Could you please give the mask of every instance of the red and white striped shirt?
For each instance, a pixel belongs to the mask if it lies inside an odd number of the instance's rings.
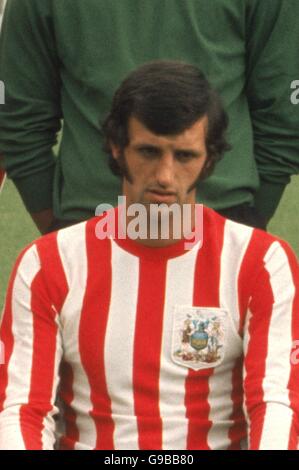
[[[183,240],[167,248],[150,248],[128,239],[100,240],[94,235],[98,217],[41,238],[29,246],[19,257],[10,280],[0,335],[5,348],[5,364],[0,367],[0,448],[5,449],[52,449],[56,439],[57,390],[63,406],[64,429],[60,439],[60,449],[239,449],[244,446],[253,449],[295,449],[297,444],[299,408],[299,368],[293,346],[299,338],[299,270],[296,258],[286,243],[264,232],[226,220],[210,209],[204,208],[204,239],[202,249],[197,245],[185,252]],[[192,309],[196,306],[204,312],[226,312],[226,328],[220,365],[195,370],[174,360],[174,346],[175,316],[181,307]]]

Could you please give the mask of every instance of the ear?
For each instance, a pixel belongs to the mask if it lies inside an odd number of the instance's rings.
[[[120,149],[120,147],[115,144],[111,142],[110,143],[111,153],[114,159],[117,160],[118,160],[119,157],[121,152]]]

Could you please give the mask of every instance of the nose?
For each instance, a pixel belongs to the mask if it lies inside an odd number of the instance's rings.
[[[157,163],[156,172],[156,180],[158,184],[162,187],[166,189],[173,186],[174,178],[174,160],[173,155],[171,152],[167,152],[161,156]]]

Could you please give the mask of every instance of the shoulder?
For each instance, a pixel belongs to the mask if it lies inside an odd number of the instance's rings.
[[[273,257],[283,260],[290,263],[295,266],[298,262],[292,249],[287,242],[280,238],[265,231],[232,221],[220,215],[212,209],[204,207],[204,233],[206,233],[206,237],[213,238],[220,241],[222,251],[227,251],[229,257],[232,257],[239,253],[241,258],[252,258],[252,264],[256,265],[263,265]]]

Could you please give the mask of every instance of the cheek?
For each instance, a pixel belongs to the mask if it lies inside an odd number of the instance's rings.
[[[200,164],[196,162],[191,165],[187,168],[181,169],[181,170],[178,174],[178,185],[182,193],[188,193],[196,188],[197,183],[199,179],[204,163],[200,163]]]
[[[140,159],[139,159],[134,168],[135,175],[138,180],[140,184],[145,183],[155,178],[156,171],[154,162],[144,161]]]
[[[141,158],[133,152],[131,152],[127,154],[126,159],[127,164],[129,169],[130,169],[131,173],[136,175],[141,175],[144,170],[144,166],[145,166]]]
[[[181,171],[181,180],[185,182],[184,183],[188,185],[198,179],[199,176],[202,170],[203,165],[201,164],[193,164]]]

